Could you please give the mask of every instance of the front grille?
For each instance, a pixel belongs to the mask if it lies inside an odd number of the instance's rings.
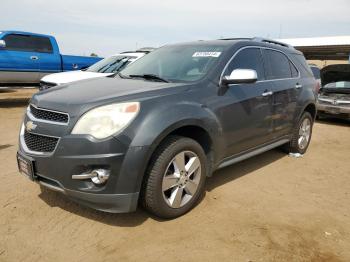
[[[31,113],[35,118],[44,120],[62,123],[68,123],[68,114],[56,112],[44,109],[40,109],[35,107],[32,105],[30,105],[30,111]]]
[[[29,149],[32,151],[40,152],[49,153],[54,151],[58,142],[59,138],[50,137],[29,133],[26,130],[24,133],[24,140],[27,147]]]

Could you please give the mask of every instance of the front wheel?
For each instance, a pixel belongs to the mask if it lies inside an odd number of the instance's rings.
[[[183,215],[195,206],[204,190],[207,168],[207,159],[203,148],[194,140],[186,137],[172,136],[164,141],[156,152],[152,159],[144,182],[143,189],[141,194],[143,205],[146,209],[157,216],[164,218],[174,218]]]
[[[287,146],[289,148],[287,148],[290,153],[297,153],[304,154],[306,151],[309,145],[311,140],[313,123],[314,122],[312,117],[310,113],[305,111],[300,119],[298,124],[294,129],[291,140]]]

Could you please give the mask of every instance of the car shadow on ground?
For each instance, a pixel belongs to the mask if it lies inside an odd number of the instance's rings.
[[[0,94],[5,93],[11,93],[16,92],[16,91],[12,89],[2,88],[0,86]]]
[[[264,153],[227,167],[221,169],[214,172],[213,176],[207,179],[206,187],[206,191],[211,191],[216,188],[231,181],[235,180],[241,177],[253,172],[282,158],[288,155],[280,149],[274,149]]]
[[[101,223],[113,226],[126,227],[132,227],[139,226],[148,219],[153,219],[159,222],[165,222],[169,220],[157,218],[146,212],[142,208],[138,208],[136,212],[123,214],[115,214],[98,211],[80,205],[74,202],[63,195],[57,192],[52,191],[41,186],[41,192],[39,196],[45,203],[52,207],[58,207],[70,213]],[[287,155],[278,149],[275,149],[249,159],[228,167],[222,169],[214,173],[213,176],[208,179],[207,178],[206,191],[210,191],[224,184],[239,178],[261,168],[278,160]],[[205,197],[204,193],[202,199]]]
[[[22,99],[7,101],[0,101],[0,109],[3,108],[9,109],[12,108],[20,107],[24,107],[28,106],[29,102],[29,98],[24,98],[26,99]]]
[[[143,210],[138,208],[136,212],[130,213],[119,214],[103,212],[86,207],[76,203],[64,195],[58,192],[52,191],[41,186],[41,192],[39,196],[43,201],[51,207],[58,207],[68,212],[97,222],[106,224],[111,226],[126,227],[133,227],[138,226],[151,217]]]

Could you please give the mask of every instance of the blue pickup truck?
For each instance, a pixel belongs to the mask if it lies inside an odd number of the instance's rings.
[[[25,32],[13,31],[2,31],[0,34],[0,85],[13,84],[37,84],[44,75],[65,71],[77,70],[88,67],[93,64],[102,59],[98,57],[88,57],[61,55],[56,40],[53,36]]]

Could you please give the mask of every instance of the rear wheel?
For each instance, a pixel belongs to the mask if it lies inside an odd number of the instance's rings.
[[[195,140],[184,137],[172,136],[162,143],[162,144],[156,152],[150,164],[143,186],[143,191],[141,195],[143,204],[146,209],[157,216],[164,218],[174,218],[182,215],[187,212],[195,206],[204,190],[207,168],[207,161],[205,153],[201,146]]]
[[[313,123],[313,119],[310,113],[308,112],[304,112],[297,126],[295,127],[293,132],[291,141],[287,145],[287,151],[291,153],[297,153],[304,154],[306,151],[308,147],[311,140],[312,131]]]

